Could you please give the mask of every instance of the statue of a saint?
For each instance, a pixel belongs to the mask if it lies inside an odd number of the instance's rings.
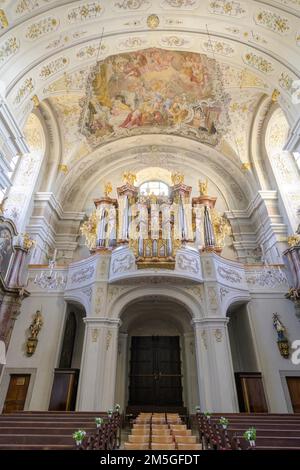
[[[43,324],[42,316],[40,311],[38,310],[37,310],[33,320],[29,328],[31,333],[31,339],[36,339],[41,328]]]
[[[104,192],[105,197],[109,197],[112,192],[112,186],[111,182],[107,182],[105,185]]]
[[[273,315],[273,324],[275,329],[276,329],[278,336],[278,340],[283,340],[285,339],[285,335],[286,329],[280,320],[278,315],[279,314],[275,313]]]
[[[207,196],[208,194],[208,181],[207,179],[204,181],[200,181],[199,179],[199,188],[200,196]]]

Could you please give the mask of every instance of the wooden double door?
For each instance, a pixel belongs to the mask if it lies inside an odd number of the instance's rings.
[[[180,345],[179,336],[142,336],[131,338],[131,346],[130,377],[129,394],[129,405],[182,406],[182,387],[181,372]]]

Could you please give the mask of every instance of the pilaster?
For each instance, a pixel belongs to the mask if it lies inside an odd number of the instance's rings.
[[[80,379],[77,403],[77,410],[82,411],[103,411],[114,407],[117,360],[118,338],[119,321],[106,318],[90,318],[85,319],[86,328],[81,367],[81,375]]]
[[[234,412],[238,411],[238,407],[233,370],[229,339],[227,328],[228,318],[206,318],[193,321],[195,336],[196,351],[199,387],[200,405],[202,411],[223,412]]]

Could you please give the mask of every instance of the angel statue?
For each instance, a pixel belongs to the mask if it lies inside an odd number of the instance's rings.
[[[224,247],[225,241],[226,236],[232,234],[232,231],[230,223],[227,218],[223,216],[214,209],[212,209],[211,212],[212,223],[213,225],[216,242],[216,246],[221,248]]]
[[[198,185],[199,183],[199,188],[200,196],[207,196],[208,194],[208,180],[207,179],[204,181],[200,181],[199,179]]]
[[[286,339],[285,336],[286,329],[279,318],[278,314],[274,312],[273,317],[273,324],[275,329],[276,329],[278,336],[278,340],[281,341]]]
[[[81,225],[80,230],[82,235],[85,236],[86,241],[86,245],[91,251],[95,249],[96,247],[97,231],[98,219],[98,215],[96,211],[93,211],[92,213],[86,221]]]
[[[177,171],[176,171],[171,174],[171,178],[173,185],[176,185],[184,183],[184,175],[181,173]]]
[[[134,186],[135,181],[136,183],[137,178],[135,173],[131,173],[130,171],[127,171],[123,173],[123,181],[128,184],[132,186]]]
[[[112,188],[113,190],[111,182],[107,182],[105,185],[104,189],[104,193],[105,197],[109,197],[112,192]]]

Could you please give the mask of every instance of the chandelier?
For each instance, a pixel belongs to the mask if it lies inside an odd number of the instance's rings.
[[[57,250],[55,250],[53,257],[49,259],[48,266],[48,270],[44,270],[40,272],[41,273],[36,275],[33,281],[35,285],[37,285],[43,289],[51,290],[54,289],[56,290],[65,288],[67,277],[57,271],[54,271],[56,266],[56,260]]]

